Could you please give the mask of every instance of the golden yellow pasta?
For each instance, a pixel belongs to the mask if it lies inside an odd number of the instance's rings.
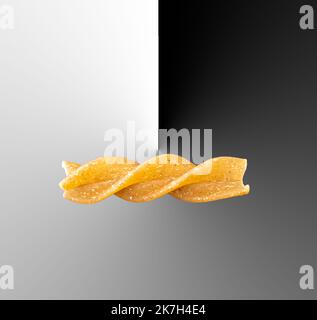
[[[60,186],[64,191],[64,197],[69,200],[84,204],[91,204],[101,201],[114,194],[125,200],[135,202],[144,202],[156,199],[165,195],[169,194],[178,199],[190,202],[205,202],[249,194],[249,186],[242,183],[247,164],[245,159],[230,157],[220,157],[208,160],[197,166],[177,155],[168,154],[158,156],[141,164],[118,157],[102,157],[82,165],[70,162],[64,161],[63,166],[67,176],[60,182]]]

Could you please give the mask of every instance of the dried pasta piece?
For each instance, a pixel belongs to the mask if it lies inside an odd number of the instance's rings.
[[[66,176],[70,175],[73,172],[77,170],[80,166],[81,165],[73,162],[65,161],[63,161],[62,163],[62,167],[64,168]]]
[[[245,195],[249,193],[250,189],[249,185],[243,185],[243,177],[247,167],[247,160],[243,159],[227,157],[220,157],[212,160],[213,162],[211,174],[205,176],[205,181],[201,181],[188,185],[182,187],[172,192],[171,195],[181,200],[192,202],[206,202],[239,196]]]
[[[64,161],[63,164],[67,177],[60,182],[60,187],[65,190],[64,197],[69,200],[79,203],[96,203],[114,194],[125,200],[135,202],[144,202],[156,199],[165,195],[169,194],[181,200],[192,202],[207,202],[247,194],[250,186],[244,186],[242,180],[247,164],[246,160],[232,157],[221,157],[209,160],[197,166],[179,156],[169,154],[156,157],[140,164],[121,158],[99,158],[81,166],[75,163]]]
[[[76,170],[72,171],[67,177],[60,182],[60,187],[65,190],[69,190],[85,184],[110,180],[117,179],[122,176],[128,173],[138,165],[133,162],[120,157],[101,157],[91,161],[86,164],[81,166]],[[71,165],[67,161],[68,165],[68,170]],[[66,161],[62,163],[65,165]]]

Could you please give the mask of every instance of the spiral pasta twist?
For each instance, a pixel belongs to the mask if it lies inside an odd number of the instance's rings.
[[[64,161],[63,166],[67,176],[60,182],[60,186],[64,191],[64,198],[78,203],[87,204],[95,203],[114,195],[131,202],[147,202],[169,194],[178,199],[191,202],[206,202],[249,194],[249,186],[242,183],[247,164],[245,159],[230,157],[220,157],[208,160],[200,165],[196,165],[177,155],[168,154],[155,157],[141,164],[118,157],[102,157],[82,165],[70,162]]]

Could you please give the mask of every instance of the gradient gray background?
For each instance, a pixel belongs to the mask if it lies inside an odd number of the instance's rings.
[[[14,1],[16,12],[16,29],[9,33],[0,31],[0,105],[1,109],[0,128],[1,153],[0,264],[11,264],[15,270],[15,291],[0,291],[0,299],[20,298],[97,299],[159,299],[286,298],[315,298],[316,292],[299,290],[299,267],[303,264],[311,264],[317,268],[316,245],[316,221],[314,201],[314,182],[315,178],[313,141],[299,139],[295,133],[290,143],[283,134],[277,136],[268,127],[263,127],[263,137],[272,141],[269,155],[259,147],[262,136],[252,134],[252,128],[246,128],[239,144],[226,151],[226,144],[233,136],[226,136],[225,126],[215,134],[216,151],[250,158],[246,180],[251,186],[251,194],[245,197],[205,204],[191,204],[181,202],[168,196],[150,203],[140,204],[127,203],[115,197],[93,206],[82,206],[64,200],[57,185],[63,174],[60,164],[62,159],[84,162],[102,154],[104,149],[103,132],[110,127],[125,125],[119,121],[134,120],[129,115],[142,100],[147,107],[155,105],[155,92],[146,97],[136,94],[133,105],[128,93],[135,77],[139,75],[138,68],[126,72],[127,64],[114,75],[126,82],[126,87],[111,81],[106,68],[100,70],[100,65],[110,63],[102,54],[96,59],[82,59],[78,56],[74,63],[72,54],[81,39],[80,31],[69,53],[67,40],[73,39],[73,31],[66,36],[65,28],[55,26],[57,13],[65,7],[65,2],[42,1]],[[152,110],[142,109],[135,113],[141,127],[153,121],[154,128],[158,115]],[[204,102],[193,91],[191,103],[200,105]],[[56,61],[68,52],[69,56],[61,69]],[[289,161],[278,150],[292,143],[285,154],[293,160]],[[312,134],[312,117],[311,122],[299,129]],[[311,154],[302,154],[301,147],[310,146]],[[94,18],[88,18],[82,30],[90,26]],[[252,145],[255,151],[249,154],[246,150]],[[109,40],[105,37],[102,46],[106,46]],[[89,34],[83,41],[92,41]],[[70,10],[67,18],[75,16]],[[96,50],[86,51],[96,55]],[[100,44],[101,36],[95,41]],[[269,98],[263,104],[272,102]],[[46,27],[52,32],[49,36]],[[152,78],[153,72],[146,76]]]
[[[201,0],[174,0],[172,4],[160,1],[160,128],[213,128],[213,156],[233,155],[249,159],[245,181],[251,185],[251,194],[247,197],[196,207],[194,219],[202,219],[205,227],[210,229],[210,251],[204,250],[205,260],[201,265],[211,264],[205,286],[212,286],[210,281],[217,281],[217,291],[206,291],[206,295],[219,297],[284,298],[317,298],[316,291],[304,292],[298,288],[298,267],[307,263],[317,268],[317,220],[315,200],[316,184],[316,112],[317,90],[316,80],[317,66],[317,31],[302,31],[299,26],[299,8],[304,4],[316,5],[316,1],[288,0],[229,0],[225,1]],[[211,235],[216,230],[223,235],[220,242]],[[211,215],[203,217],[209,211]]]

